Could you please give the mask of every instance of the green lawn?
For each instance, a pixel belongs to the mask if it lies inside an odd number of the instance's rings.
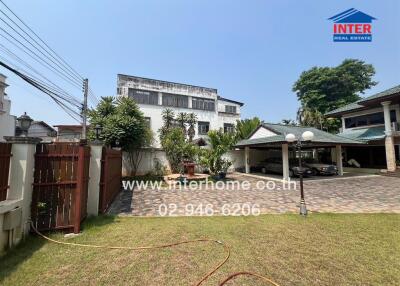
[[[85,223],[83,233],[78,237],[66,239],[61,234],[52,234],[52,238],[71,242],[131,246],[159,244],[183,240],[208,237],[224,241],[231,246],[232,254],[228,262],[202,285],[216,285],[232,272],[248,270],[268,276],[281,285],[400,285],[400,215],[390,214],[363,214],[359,215],[327,214],[311,214],[307,219],[294,215],[264,215],[257,217],[128,218],[112,217],[102,217],[89,220]],[[192,285],[226,256],[221,245],[204,243],[184,245],[169,249],[139,251],[88,249],[53,244],[38,237],[30,237],[22,245],[0,258],[0,285]],[[226,285],[265,285],[255,278],[239,277],[234,282],[230,282]]]

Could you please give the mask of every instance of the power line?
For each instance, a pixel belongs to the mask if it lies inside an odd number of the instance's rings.
[[[52,88],[58,92],[62,93],[66,96],[70,97],[73,100],[79,103],[80,101],[75,97],[71,95],[63,89],[49,79],[30,65],[6,47],[0,43],[0,49],[1,49],[6,53],[23,65],[48,82],[48,86]],[[35,77],[32,74],[31,77]],[[20,68],[18,68],[22,70],[24,69]],[[25,73],[29,73],[27,72],[25,71]],[[16,66],[15,64],[12,65]]]
[[[57,62],[56,63],[53,59],[49,58],[49,56],[42,52],[41,48],[42,49],[48,53],[40,44],[38,44],[41,49],[39,49],[38,47],[31,42],[18,31],[12,26],[2,18],[0,16],[0,20],[4,23],[22,38],[34,48],[39,52],[46,58],[51,61],[51,62],[57,66],[63,71],[67,74],[65,75],[68,76],[72,79],[80,81],[82,80],[74,74],[70,72],[70,71],[66,69]],[[38,42],[35,40],[28,34],[17,25],[16,26],[31,38],[36,43]],[[7,16],[8,17],[1,9],[0,12]]]
[[[81,89],[81,83],[74,81],[73,81],[68,77],[67,77],[62,73],[61,73],[38,55],[28,47],[12,35],[2,28],[0,26],[0,29],[13,39],[13,40],[17,42],[30,52],[31,54],[30,54],[18,45],[12,41],[7,37],[4,34],[0,33],[0,37],[1,36],[11,43],[17,47],[29,56],[33,58],[36,61],[47,68],[49,68],[55,72],[61,77],[77,88]],[[32,54],[33,54],[37,57],[36,58],[31,55]],[[44,62],[48,66],[43,65]],[[37,60],[40,59],[41,61]]]
[[[47,88],[28,76],[20,72],[1,61],[0,60],[0,65],[4,67],[14,73],[22,79],[43,92],[49,95],[51,99],[65,111],[74,119],[80,122],[79,119],[81,115],[80,113],[70,106],[69,105],[73,105],[72,103],[67,100],[63,99],[61,96],[54,92],[48,89]],[[64,100],[65,102],[61,101]]]
[[[28,72],[21,68],[17,66],[13,63],[8,61],[8,60],[1,56],[0,55],[0,59],[1,59],[9,65],[7,66],[13,66],[14,70],[16,70],[22,73],[23,72],[29,77],[36,82],[43,86],[50,91],[55,94],[61,99],[69,103],[69,104],[78,108],[82,105],[81,104],[78,100],[67,95],[59,94],[57,90],[45,83],[35,77]]]
[[[81,75],[74,69],[60,56],[40,37],[19,17],[1,0],[0,1],[14,16],[15,17],[35,36],[41,42],[59,59],[73,72],[77,75],[79,76],[82,81],[84,77]]]

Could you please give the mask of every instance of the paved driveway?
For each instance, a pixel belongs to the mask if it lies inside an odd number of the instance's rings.
[[[161,190],[140,190],[136,188],[132,191],[127,190],[122,191],[110,209],[111,214],[147,216],[182,215],[246,215],[250,213],[275,213],[298,212],[299,192],[298,183],[289,190],[287,186],[278,181],[272,182],[242,174],[236,173],[229,176],[231,180],[235,180],[241,183],[248,180],[249,188],[238,188],[213,189],[204,187],[180,190],[176,188],[165,188]],[[312,212],[363,213],[386,212],[400,213],[400,178],[369,175],[349,178],[339,178],[304,182],[305,197],[308,210]]]

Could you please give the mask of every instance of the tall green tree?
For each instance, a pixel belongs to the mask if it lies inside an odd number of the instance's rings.
[[[259,118],[257,117],[253,117],[255,118],[241,120],[237,120],[236,123],[236,139],[238,140],[247,139],[254,130],[259,126],[261,122]]]
[[[100,139],[104,141],[106,145],[114,147],[116,146],[121,147],[123,151],[127,152],[132,175],[136,175],[137,170],[142,158],[142,152],[140,152],[142,147],[150,145],[152,140],[152,134],[150,129],[148,128],[143,114],[134,100],[126,97],[121,97],[116,100],[114,97],[103,97],[102,98],[96,108],[89,110],[88,115],[89,121],[91,126],[99,126],[103,129],[100,135]],[[96,137],[94,130],[90,128],[88,135],[89,139],[94,140]]]
[[[363,61],[355,59],[346,59],[339,65],[335,67],[314,67],[309,70],[303,72],[293,86],[293,90],[301,104],[298,114],[298,120],[300,124],[304,125],[312,123],[312,126],[321,129],[336,129],[339,125],[339,121],[330,119],[325,121],[322,117],[325,113],[354,102],[360,99],[360,95],[378,83],[372,80],[375,73],[375,69],[371,64],[367,64]]]

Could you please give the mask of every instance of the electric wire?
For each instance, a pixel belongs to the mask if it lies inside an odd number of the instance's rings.
[[[0,30],[7,34],[8,36],[12,38],[15,42],[14,42],[9,38],[2,33],[0,33],[1,36],[14,45],[24,52],[29,56],[36,60],[39,63],[45,67],[52,70],[53,72],[57,73],[58,76],[62,78],[68,82],[72,85],[80,89],[82,88],[82,87],[81,83],[72,80],[64,74],[62,73],[51,65],[40,56],[36,53],[33,51],[23,43],[17,39],[6,30],[1,27],[0,26]],[[35,55],[35,57],[34,58],[31,54]],[[30,53],[26,52],[27,49]],[[18,44],[14,43],[17,42]],[[19,47],[22,46],[23,48]]]
[[[29,77],[34,80],[38,83],[45,87],[54,93],[57,93],[57,90],[56,90],[52,87],[38,79],[27,71],[24,70],[24,69],[17,66],[13,63],[9,61],[2,56],[0,54],[0,59],[1,59],[10,66],[14,66],[12,67],[16,70],[24,73]],[[77,100],[74,98],[70,98],[69,96],[63,95],[59,95],[59,97],[75,105],[75,107],[81,106],[80,105],[81,103]]]
[[[70,71],[66,69],[57,62],[52,59],[42,51],[43,47],[42,48],[40,44],[39,47],[42,49],[40,49],[30,41],[17,30],[1,17],[0,16],[0,20],[10,28],[40,53],[63,71],[65,72],[66,76],[69,76],[72,80],[82,81],[81,79],[74,74],[70,72]],[[23,30],[22,30],[17,24],[16,26],[26,34],[28,34]],[[8,17],[4,12],[0,9],[0,12]],[[29,34],[27,35],[31,38]],[[36,42],[33,38],[32,40]],[[46,51],[47,52],[48,51],[44,49],[44,51]]]
[[[0,43],[0,50],[2,50],[7,54],[36,74],[42,78],[43,78],[46,83],[47,81],[47,86],[50,87],[56,91],[61,93],[78,103],[80,103],[80,101],[75,97],[70,94],[53,82],[22,59],[15,54],[6,47]],[[22,71],[24,70],[20,68],[18,68]],[[29,76],[34,77],[32,74]],[[14,65],[13,63],[14,67],[16,67],[15,63]],[[25,71],[25,73],[30,73],[26,71]]]
[[[37,39],[41,42],[62,62],[73,72],[82,80],[83,80],[83,76],[78,73],[75,69],[73,69],[71,65],[70,65],[60,56],[41,38],[38,34],[34,32],[32,28],[31,28],[14,12],[1,0],[0,1],[4,6],[5,6],[7,10],[13,14],[15,18],[19,20]]]
[[[79,117],[80,119],[81,114],[75,110],[72,106],[73,106],[77,107],[70,101],[66,100],[61,96],[58,94],[53,92],[33,79],[28,76],[27,76],[1,61],[0,60],[0,65],[11,71],[22,79],[43,92],[49,95],[52,100],[56,102],[63,110],[67,112],[71,117],[79,122]],[[64,102],[60,100],[60,99],[64,100]]]

